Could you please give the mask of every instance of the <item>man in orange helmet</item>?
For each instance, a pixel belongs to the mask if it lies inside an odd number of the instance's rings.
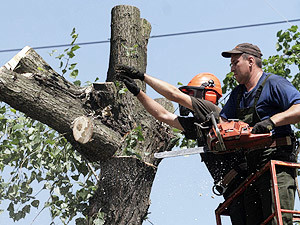
[[[116,69],[118,74],[124,82],[130,92],[134,94],[142,104],[148,112],[158,120],[178,129],[184,132],[187,139],[192,139],[197,140],[199,146],[206,145],[206,131],[195,124],[207,121],[207,115],[213,112],[219,117],[220,108],[216,105],[219,99],[222,95],[221,85],[219,79],[211,73],[201,73],[197,75],[185,86],[178,88],[168,83],[140,72],[134,68],[120,65]],[[245,160],[242,154],[238,153],[219,154],[217,155],[210,152],[201,153],[201,157],[208,169],[214,180],[216,189],[226,199],[231,193],[245,178]],[[147,95],[137,86],[133,79],[140,79],[149,85],[157,92],[171,101],[179,103],[180,109],[180,117],[168,111],[162,106]],[[243,195],[228,208],[233,225],[243,225],[245,221],[245,216],[243,204]],[[191,112],[193,116],[188,116]]]

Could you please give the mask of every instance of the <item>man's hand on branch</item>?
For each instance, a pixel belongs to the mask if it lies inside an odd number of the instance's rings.
[[[120,77],[121,79],[125,84],[128,90],[135,96],[136,96],[140,93],[140,89],[137,85],[134,80],[126,76],[122,76],[122,74]]]
[[[269,118],[267,119],[262,121],[257,123],[258,124],[255,124],[251,132],[251,133],[256,134],[268,133],[272,130],[274,129],[275,125],[271,119]]]
[[[120,76],[124,76],[134,79],[138,79],[143,81],[144,79],[144,73],[143,73],[139,71],[133,67],[128,66],[124,65],[117,65],[115,69],[116,73]]]

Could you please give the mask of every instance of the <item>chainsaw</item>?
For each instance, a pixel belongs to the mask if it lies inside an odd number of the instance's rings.
[[[163,158],[180,156],[196,154],[210,152],[217,154],[222,154],[241,150],[258,149],[266,148],[272,144],[272,133],[258,134],[251,134],[252,128],[247,123],[237,120],[230,120],[226,122],[217,123],[214,114],[210,113],[208,117],[211,122],[211,127],[206,139],[207,141],[207,146],[202,146],[194,148],[190,148],[156,153],[154,155],[155,158]],[[203,128],[205,128],[200,124],[195,124]]]

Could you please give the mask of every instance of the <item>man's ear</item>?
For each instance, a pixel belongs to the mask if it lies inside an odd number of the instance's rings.
[[[253,56],[249,56],[248,58],[250,66],[253,66],[255,63],[255,58]]]

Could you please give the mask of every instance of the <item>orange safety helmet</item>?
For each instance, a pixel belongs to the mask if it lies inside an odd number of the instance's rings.
[[[222,91],[221,84],[218,78],[214,75],[210,73],[200,73],[195,76],[192,79],[188,84],[187,86],[180,87],[179,89],[183,92],[187,94],[191,95],[195,97],[204,99],[210,101],[215,104],[217,104],[220,97],[221,99],[222,95]]]

